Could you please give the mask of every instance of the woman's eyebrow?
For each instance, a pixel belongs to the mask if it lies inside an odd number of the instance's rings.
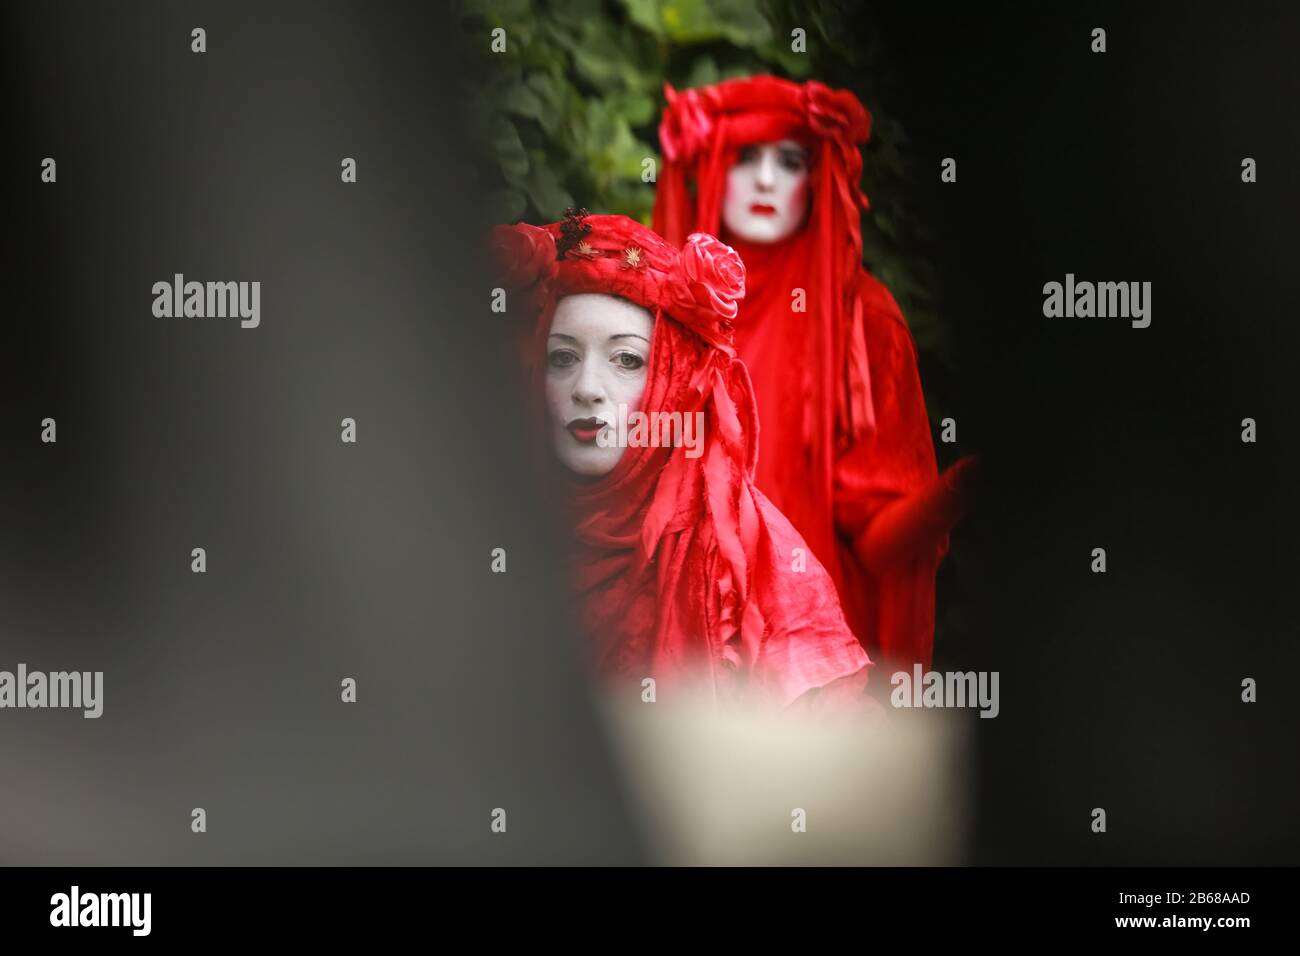
[[[629,333],[622,333],[609,336],[609,340],[612,340],[624,338],[640,338],[648,344],[649,340],[639,334]]]
[[[563,339],[567,341],[574,342],[578,341],[575,337],[561,333],[549,333],[548,338],[553,337]]]

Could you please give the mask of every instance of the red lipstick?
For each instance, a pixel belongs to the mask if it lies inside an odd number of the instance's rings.
[[[570,432],[577,441],[583,444],[593,444],[601,431],[606,427],[606,423],[599,418],[592,417],[581,419],[575,419],[566,424],[565,428]]]
[[[775,216],[777,211],[775,207],[769,204],[753,203],[750,207],[751,214],[765,216]]]

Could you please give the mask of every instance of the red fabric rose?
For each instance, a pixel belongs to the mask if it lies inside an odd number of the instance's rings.
[[[728,321],[733,320],[738,312],[738,300],[743,299],[745,292],[745,267],[738,254],[729,246],[712,236],[704,233],[692,233],[687,239],[679,260],[679,270],[688,303],[709,311]]]
[[[666,159],[677,161],[689,159],[699,152],[709,140],[713,131],[713,120],[697,91],[689,90],[679,93],[665,83],[666,110],[660,126],[660,143]]]
[[[870,135],[870,116],[855,95],[846,90],[833,91],[823,83],[809,80],[804,87],[804,99],[810,127],[817,135],[828,138],[843,138],[852,143],[866,142]]]
[[[507,287],[519,290],[529,290],[554,277],[557,270],[555,238],[547,230],[523,223],[514,225],[499,225],[492,229],[489,238],[489,251],[501,280]]]

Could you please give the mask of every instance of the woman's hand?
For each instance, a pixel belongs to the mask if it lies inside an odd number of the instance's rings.
[[[911,494],[893,501],[876,514],[854,543],[855,551],[868,571],[876,571],[934,553],[942,541],[970,507],[979,466],[974,456],[964,456],[948,468],[931,483]]]

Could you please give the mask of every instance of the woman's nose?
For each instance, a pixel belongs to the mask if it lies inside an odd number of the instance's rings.
[[[756,184],[760,189],[769,190],[775,185],[776,171],[776,163],[774,155],[769,151],[764,151],[760,156],[756,174]]]
[[[602,400],[604,396],[604,391],[596,364],[591,362],[583,362],[574,384],[573,396],[574,400],[582,404],[593,404]]]

